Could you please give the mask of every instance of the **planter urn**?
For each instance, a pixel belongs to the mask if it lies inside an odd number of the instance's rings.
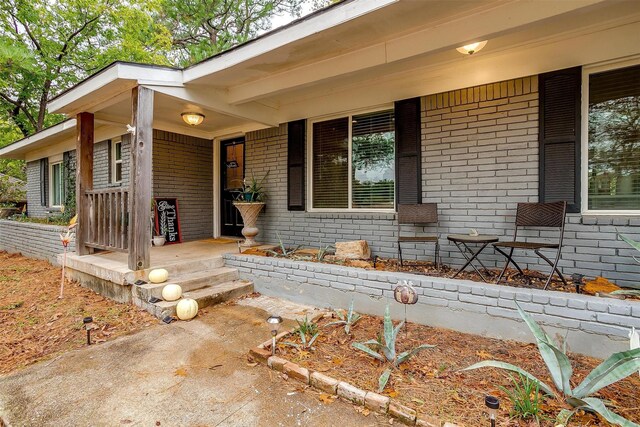
[[[256,226],[256,222],[259,214],[265,205],[263,202],[233,202],[234,206],[240,211],[244,226],[241,232],[245,239],[241,246],[246,247],[251,247],[260,245],[255,240],[255,236],[258,236],[259,230]]]

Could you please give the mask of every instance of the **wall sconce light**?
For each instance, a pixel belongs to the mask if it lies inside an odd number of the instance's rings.
[[[276,337],[280,328],[280,326],[283,320],[280,316],[275,316],[271,315],[267,320],[267,324],[271,327],[272,341],[272,355],[275,355],[276,341]]]
[[[195,126],[200,125],[203,121],[205,117],[203,114],[195,112],[185,112],[180,115],[185,123],[191,126]]]
[[[487,40],[479,42],[473,43],[459,47],[456,50],[461,53],[465,55],[471,55],[481,50],[487,44]]]

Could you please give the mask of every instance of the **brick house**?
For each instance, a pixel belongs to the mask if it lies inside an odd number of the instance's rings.
[[[48,111],[65,114],[70,119],[0,150],[0,157],[27,160],[29,216],[40,217],[55,214],[64,204],[74,175],[78,206],[88,194],[107,194],[122,210],[131,234],[111,245],[94,245],[81,230],[76,244],[80,255],[99,249],[128,250],[131,270],[147,268],[150,240],[148,200],[152,197],[173,197],[179,200],[183,240],[194,240],[238,234],[242,224],[229,201],[243,177],[267,176],[268,209],[259,218],[260,240],[275,243],[277,232],[288,245],[321,246],[341,240],[367,239],[375,256],[397,256],[396,206],[400,203],[438,202],[440,234],[463,233],[472,228],[504,238],[511,235],[517,202],[566,200],[569,205],[565,244],[560,266],[564,273],[579,272],[589,276],[602,275],[628,286],[635,286],[640,269],[616,234],[620,231],[640,239],[640,142],[637,138],[640,92],[640,9],[637,2],[584,0],[538,3],[534,2],[349,0],[332,6],[183,70],[117,62],[57,96]],[[442,259],[447,264],[460,265],[464,258],[442,237]],[[417,245],[407,247],[408,257],[433,257],[433,247]],[[487,45],[472,55],[460,53],[456,48],[485,40]],[[180,115],[193,112],[205,117],[198,126],[185,124]],[[503,258],[487,250],[486,265],[502,265]],[[517,259],[530,268],[547,268],[531,257]],[[543,229],[529,236],[550,237]],[[9,246],[5,232],[0,245]]]

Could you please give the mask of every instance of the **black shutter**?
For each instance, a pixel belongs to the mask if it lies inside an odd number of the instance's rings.
[[[304,173],[305,157],[306,133],[306,120],[300,120],[288,123],[288,173],[287,177],[288,189],[288,210],[293,211],[305,211],[305,177]]]
[[[69,185],[69,174],[72,173],[68,170],[70,162],[70,152],[68,151],[63,153],[63,159],[62,168],[63,166],[62,175],[63,180],[62,191],[63,191],[62,198],[63,204],[67,204],[67,196],[69,193],[68,187]]]
[[[41,206],[47,206],[48,192],[48,158],[40,159],[40,190]]]
[[[580,166],[581,92],[581,68],[578,67],[542,74],[539,77],[539,202],[566,201],[568,205],[567,212],[580,212]]]
[[[397,204],[418,204],[422,202],[421,154],[421,124],[420,97],[395,102],[395,109],[396,166],[396,198]]]
[[[112,162],[116,160],[112,158],[112,140],[107,140],[107,172],[107,181],[110,185],[113,181],[112,172],[113,174],[113,167]]]

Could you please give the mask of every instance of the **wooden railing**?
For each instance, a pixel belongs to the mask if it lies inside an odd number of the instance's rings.
[[[128,189],[119,189],[110,189],[90,190],[85,192],[86,201],[89,211],[89,220],[87,241],[86,246],[98,249],[126,252],[128,248],[129,201],[128,198],[129,193]]]

